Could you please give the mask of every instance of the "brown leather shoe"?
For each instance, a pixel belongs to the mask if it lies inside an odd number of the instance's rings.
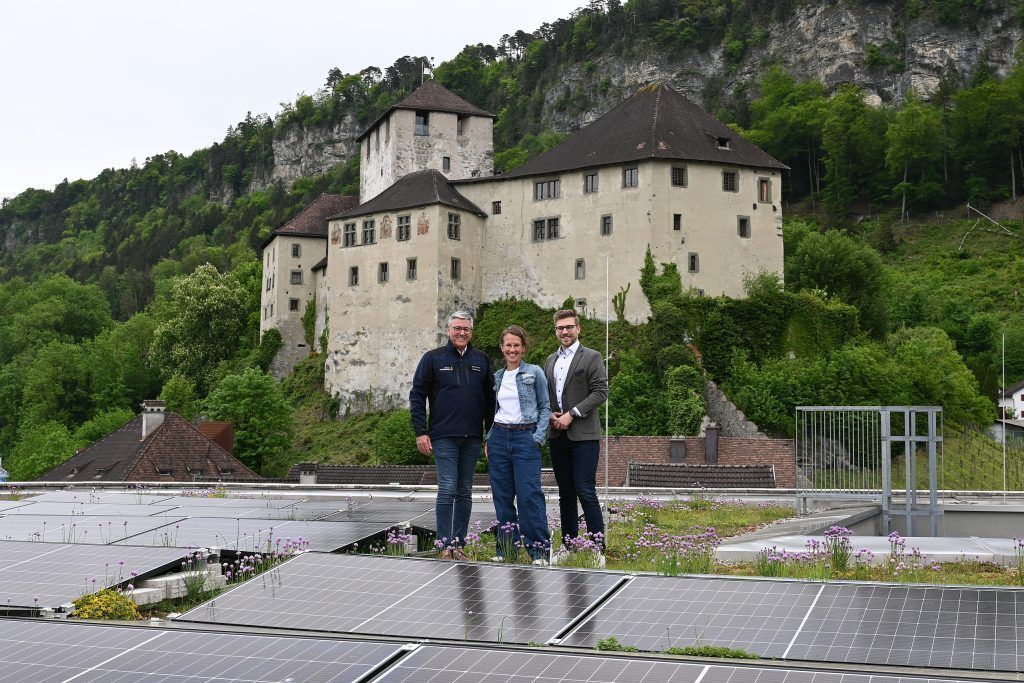
[[[453,560],[453,548],[445,548],[438,555],[439,559],[448,560]]]
[[[451,559],[459,561],[469,561],[470,558],[467,556],[461,548],[456,548],[451,551]]]

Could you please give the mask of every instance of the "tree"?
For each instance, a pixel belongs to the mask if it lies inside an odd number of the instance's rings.
[[[167,410],[177,413],[187,420],[192,420],[197,412],[197,397],[194,383],[185,376],[178,374],[173,374],[165,383],[158,399],[165,401]]]
[[[23,424],[19,432],[20,438],[11,453],[8,463],[12,481],[28,481],[34,479],[45,472],[62,463],[74,454],[77,445],[66,427],[61,423],[51,420],[42,422],[28,422]]]
[[[885,334],[887,313],[885,298],[887,283],[884,265],[878,253],[869,247],[835,230],[824,233],[812,233],[805,236],[794,253],[785,263],[785,280],[787,288],[794,292],[818,289],[824,291],[831,297],[836,297],[858,308],[862,328],[879,338]]]
[[[199,267],[190,275],[175,280],[167,299],[157,305],[159,322],[153,343],[154,362],[166,378],[176,372],[192,381],[201,395],[207,389],[211,373],[221,362],[232,358],[240,348],[249,323],[249,293],[243,283],[234,278],[220,274],[212,265],[206,264]]]
[[[416,437],[412,426],[410,412],[406,410],[399,410],[393,412],[379,421],[375,429],[372,446],[375,460],[377,464],[391,464],[404,465],[421,464],[425,461],[416,448]]]
[[[895,113],[886,131],[886,165],[893,180],[900,179],[893,189],[893,193],[901,197],[901,216],[906,215],[908,203],[926,209],[941,197],[943,190],[940,184],[942,155],[945,144],[943,139],[941,113],[937,108],[923,104],[912,92],[904,106]]]
[[[278,383],[271,377],[251,367],[240,374],[226,376],[221,380],[203,403],[204,414],[210,419],[230,421],[234,426],[235,442],[235,455],[254,471],[261,472],[264,463],[285,452],[290,445],[294,426],[293,414]]]
[[[852,84],[843,84],[830,101],[822,128],[822,146],[826,153],[823,195],[832,213],[841,217],[846,215],[855,201],[863,198],[870,199],[876,196],[881,188],[882,171],[885,159],[884,152],[885,112],[867,105],[858,87]]]

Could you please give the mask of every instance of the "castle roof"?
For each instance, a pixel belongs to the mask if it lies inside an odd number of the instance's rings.
[[[487,215],[482,210],[458,192],[447,179],[438,170],[428,169],[407,174],[378,195],[363,204],[330,217],[331,219],[356,217],[376,213],[397,211],[435,204],[442,204],[483,216]]]
[[[330,215],[352,208],[358,204],[358,196],[328,194],[324,193],[315,199],[297,214],[280,226],[260,245],[260,249],[265,248],[276,236],[294,236],[327,238],[327,220]]]
[[[788,168],[671,88],[657,83],[642,88],[629,98],[549,151],[502,175],[503,178],[543,175],[591,167],[651,159],[693,161],[782,170]]]
[[[328,262],[328,257],[324,255],[324,257],[313,266],[312,266],[311,270],[315,272],[316,271],[322,269],[326,270]]]
[[[358,136],[357,141],[362,139],[393,111],[398,109],[442,112],[496,118],[495,115],[471,104],[446,88],[435,80],[431,79],[426,81],[410,95],[399,103],[389,108],[370,124],[362,134]]]
[[[241,479],[256,480],[259,476],[218,444],[176,413],[170,412],[165,415],[164,421],[142,439],[143,415],[138,415],[110,434],[92,444],[37,478],[40,481],[153,481],[165,478],[175,481],[191,481],[195,475],[214,478],[227,475],[233,480]]]

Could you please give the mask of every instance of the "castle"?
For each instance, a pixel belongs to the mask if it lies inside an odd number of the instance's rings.
[[[445,342],[445,320],[450,311],[506,298],[532,299],[542,307],[555,307],[572,298],[578,310],[602,319],[611,315],[605,299],[633,284],[626,293],[625,316],[634,322],[646,319],[651,309],[636,283],[648,246],[656,262],[676,263],[684,286],[707,295],[741,296],[746,273],[783,271],[781,184],[786,167],[670,88],[651,84],[549,151],[502,175],[493,174],[493,115],[473,105],[431,80],[381,115],[360,137],[360,198],[324,195],[272,234],[263,245],[264,282],[261,329],[279,328],[285,341],[274,371],[285,372],[309,352],[300,321],[308,301],[316,300],[316,340],[326,331],[325,388],[342,401],[342,411],[405,406],[413,371],[422,352]]]

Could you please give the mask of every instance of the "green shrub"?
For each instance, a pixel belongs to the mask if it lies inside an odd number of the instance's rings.
[[[114,589],[108,588],[93,594],[85,595],[74,601],[74,617],[84,619],[111,620],[138,620],[142,618],[134,602],[129,597]]]

